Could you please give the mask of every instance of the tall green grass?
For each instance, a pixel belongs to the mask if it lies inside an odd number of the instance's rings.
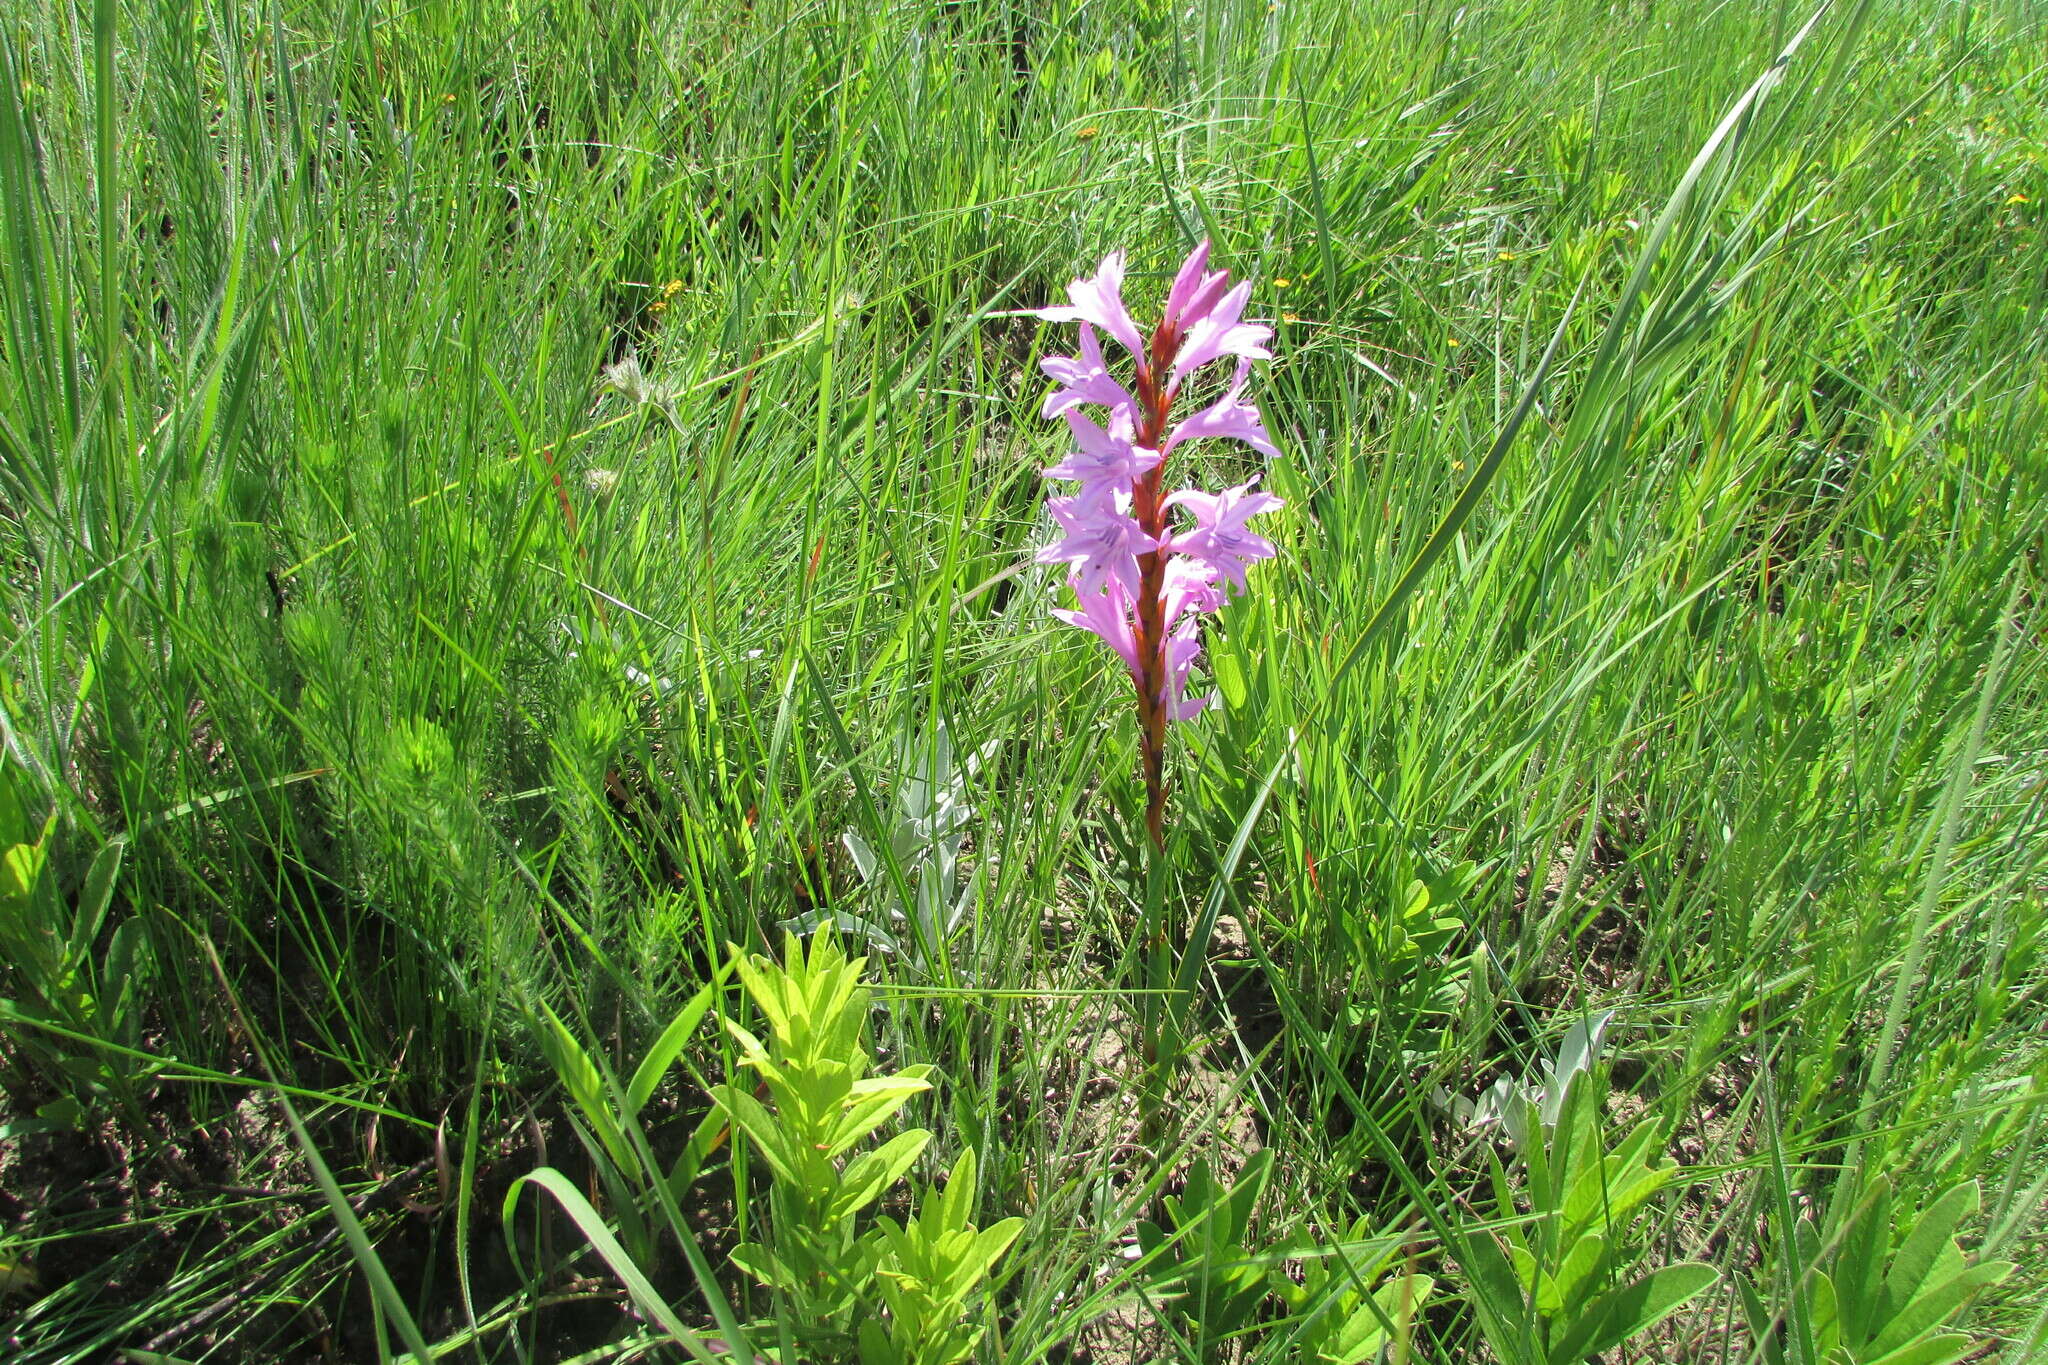
[[[973,915],[940,961],[873,960],[886,1053],[939,1066],[931,1171],[976,1148],[988,1217],[1023,1215],[983,1359],[1063,1359],[1132,1320],[1152,1357],[1291,1359],[1285,1332],[1229,1347],[1153,1326],[1120,1248],[1197,1153],[1234,1168],[1255,1140],[1282,1171],[1260,1235],[1404,1235],[1452,1282],[1493,1144],[1429,1101],[1533,1074],[1574,1022],[1609,1009],[1614,1118],[1660,1117],[1686,1170],[1650,1244],[1753,1278],[1796,1326],[1812,1284],[1798,1211],[1834,1235],[1883,1172],[1905,1208],[1974,1177],[1986,1196],[1964,1242],[2024,1264],[1968,1321],[2020,1357],[2040,1294],[2042,926],[2048,795],[2040,593],[2048,504],[2043,30],[2028,6],[1535,4],[1149,3],[273,4],[15,2],[0,19],[0,553],[5,559],[0,783],[48,840],[52,899],[69,907],[110,840],[126,847],[85,985],[136,991],[133,1035],[95,1034],[31,1010],[23,961],[0,966],[7,1253],[39,1267],[0,1318],[21,1360],[97,1360],[118,1345],[190,1360],[383,1350],[349,1241],[373,1246],[420,1332],[481,1360],[642,1350],[629,1318],[570,1283],[582,1234],[530,1200],[501,1227],[504,1189],[534,1165],[584,1163],[541,1023],[552,1010],[591,1056],[622,1076],[734,945],[770,949],[797,916],[886,906],[890,879],[858,876],[843,836],[885,847],[896,800],[939,734],[986,757],[966,784]],[[1119,244],[1151,287],[1205,233],[1279,328],[1265,401],[1284,556],[1209,645],[1221,705],[1174,754],[1173,904],[1225,931],[1188,964],[1198,1041],[1163,1151],[1132,1147],[1134,740],[1103,655],[1049,622],[1038,469],[1057,454],[1034,361],[1059,339],[1021,315]],[[711,1258],[755,1233],[765,1204],[744,1152],[714,1155],[691,1223]],[[683,1150],[732,1056],[707,1028],[650,1111],[663,1161]],[[1725,1285],[1673,1321],[1666,1358],[1760,1359]],[[1413,1348],[1425,1360],[1482,1359],[1478,1319],[1449,1295]],[[122,1118],[76,1057],[129,1078],[153,1119]],[[695,1324],[709,1312],[675,1250],[655,1287]],[[292,1141],[265,1059],[325,1165]],[[361,1206],[334,1235],[317,1185]]]

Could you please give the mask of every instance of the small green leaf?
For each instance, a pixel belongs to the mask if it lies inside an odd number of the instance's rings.
[[[684,1004],[658,1039],[650,1047],[629,1082],[626,1094],[625,1116],[629,1121],[637,1116],[701,1022],[729,968],[723,968]]]
[[[1924,1291],[1887,1323],[1883,1324],[1869,1348],[1872,1353],[1881,1354],[1897,1350],[1948,1320],[1981,1289],[2001,1283],[2015,1267],[2009,1262],[1989,1261],[1979,1263]]]
[[[956,1282],[969,1289],[988,1273],[995,1263],[1012,1245],[1024,1226],[1024,1219],[1015,1216],[1001,1220],[978,1232],[958,1258],[955,1269]]]
[[[1532,1334],[1528,1303],[1516,1269],[1491,1234],[1480,1232],[1462,1238],[1456,1255],[1471,1285],[1473,1306],[1478,1312],[1485,1335],[1496,1356],[1509,1365],[1540,1359]]]
[[[1550,1306],[1539,1301],[1539,1308],[1546,1312],[1569,1314],[1573,1306],[1581,1302],[1582,1290],[1587,1287],[1602,1263],[1607,1249],[1607,1238],[1599,1232],[1590,1232],[1579,1236],[1566,1253],[1554,1274],[1556,1293],[1560,1302]]]
[[[1387,1344],[1390,1326],[1396,1337],[1404,1339],[1412,1332],[1414,1319],[1436,1283],[1431,1277],[1417,1274],[1400,1275],[1381,1287],[1340,1326],[1331,1345],[1317,1357],[1325,1365],[1364,1365],[1378,1357]]]
[[[75,967],[86,960],[111,903],[126,846],[126,839],[118,836],[100,849],[89,867],[73,918],[71,934],[66,949],[65,962],[68,967]]]
[[[1961,1221],[1975,1213],[1981,1202],[1978,1184],[1974,1180],[1955,1185],[1930,1204],[1919,1216],[1896,1253],[1884,1281],[1884,1306],[1893,1316],[1918,1297],[1936,1275],[1939,1264],[1955,1253],[1954,1234]]]
[[[40,1281],[35,1269],[26,1263],[16,1260],[0,1259],[0,1300],[15,1294],[31,1294],[40,1289]]]
[[[1229,648],[1219,648],[1212,651],[1210,670],[1228,709],[1235,710],[1243,706],[1249,693],[1242,666],[1234,650]]]
[[[859,1156],[847,1166],[842,1178],[842,1185],[830,1208],[831,1217],[843,1218],[865,1207],[903,1176],[929,1143],[932,1135],[927,1130],[913,1129],[898,1135],[880,1147]]]
[[[1719,1272],[1712,1266],[1695,1262],[1682,1262],[1659,1269],[1626,1286],[1608,1292],[1592,1301],[1550,1353],[1551,1365],[1577,1365],[1593,1355],[1603,1354],[1665,1319],[1718,1282]]]
[[[1815,1273],[1809,1295],[1808,1322],[1816,1358],[1825,1358],[1831,1355],[1840,1343],[1842,1335],[1838,1293],[1832,1277],[1824,1273]]]
[[[1840,1321],[1845,1343],[1853,1348],[1870,1339],[1881,1329],[1882,1286],[1891,1230],[1891,1195],[1889,1182],[1881,1176],[1874,1181],[1871,1193],[1851,1214],[1848,1227],[1842,1232],[1839,1249],[1831,1263],[1837,1292]]]
[[[730,1262],[765,1286],[790,1290],[798,1288],[796,1279],[770,1249],[758,1243],[743,1243],[733,1248],[729,1255]]]
[[[977,1161],[974,1147],[965,1147],[947,1177],[943,1192],[936,1201],[936,1220],[939,1226],[947,1230],[964,1229],[969,1226],[976,1191]]]
[[[1780,1333],[1782,1328],[1773,1326],[1773,1314],[1755,1287],[1746,1276],[1737,1276],[1736,1287],[1751,1340],[1760,1352],[1765,1365],[1783,1365],[1785,1354]]]
[[[835,1158],[845,1153],[892,1117],[913,1097],[932,1088],[925,1078],[932,1069],[927,1066],[916,1066],[892,1077],[872,1078],[855,1083],[851,1088],[853,1100],[834,1124],[826,1138],[827,1156]]]
[[[1951,1365],[1969,1353],[1974,1345],[1973,1339],[1967,1335],[1951,1333],[1926,1338],[1879,1357],[1862,1362],[1862,1365]]]
[[[639,1307],[697,1360],[714,1363],[718,1357],[701,1338],[687,1327],[611,1233],[593,1207],[559,1171],[544,1167],[520,1177],[507,1193],[503,1217],[509,1226],[521,1186],[531,1183],[551,1194],[597,1253],[614,1272]]]
[[[0,858],[0,905],[9,908],[25,907],[39,879],[45,858],[43,844],[13,844]]]
[[[801,1183],[799,1175],[800,1161],[782,1127],[763,1105],[750,1094],[733,1086],[723,1085],[712,1089],[711,1097],[715,1104],[728,1115],[734,1127],[745,1134],[768,1163],[774,1176],[781,1181]]]
[[[37,1111],[37,1118],[50,1128],[64,1130],[75,1130],[82,1127],[85,1114],[83,1106],[75,1096],[65,1095],[41,1105]]]
[[[542,1049],[573,1100],[588,1122],[607,1155],[621,1169],[631,1169],[632,1156],[608,1099],[604,1077],[563,1021],[544,1003],[541,1007],[546,1027],[539,1030]]]
[[[0,756],[0,847],[26,842],[31,829],[30,818],[16,790],[11,765],[6,764],[4,756]]]

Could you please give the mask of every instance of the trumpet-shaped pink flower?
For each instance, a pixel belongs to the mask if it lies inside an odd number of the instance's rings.
[[[1141,592],[1142,572],[1138,557],[1159,549],[1160,541],[1130,515],[1130,492],[1100,487],[1075,496],[1048,498],[1047,509],[1066,533],[1065,539],[1038,552],[1038,563],[1067,563],[1074,566],[1074,575],[1083,593],[1097,591],[1107,579],[1115,578],[1133,598]]]
[[[1169,561],[1165,574],[1162,593],[1163,617],[1168,626],[1174,626],[1187,612],[1206,613],[1218,610],[1224,601],[1220,577],[1213,565],[1201,560],[1179,554]]]
[[[1131,414],[1134,422],[1137,404],[1128,391],[1109,374],[1093,327],[1085,323],[1080,328],[1079,355],[1046,357],[1039,362],[1045,373],[1061,386],[1048,396],[1042,408],[1042,417],[1048,420],[1084,403],[1098,404]]]
[[[1042,471],[1044,477],[1079,481],[1086,492],[1105,487],[1128,493],[1130,486],[1162,461],[1162,453],[1134,445],[1131,415],[1127,410],[1113,410],[1108,430],[1072,409],[1063,414],[1078,448],[1059,463]]]
[[[1245,568],[1249,563],[1276,556],[1277,550],[1270,540],[1248,530],[1244,524],[1249,517],[1284,506],[1284,501],[1273,494],[1252,491],[1256,479],[1217,494],[1185,489],[1166,498],[1166,504],[1187,508],[1194,516],[1197,524],[1191,530],[1172,535],[1168,540],[1171,549],[1207,564],[1224,581],[1243,591],[1246,587]]]
[[[1144,343],[1120,296],[1125,274],[1125,254],[1120,250],[1106,255],[1093,278],[1072,281],[1068,289],[1070,304],[1050,306],[1039,310],[1036,315],[1050,322],[1079,321],[1102,328],[1127,348],[1136,359],[1140,374],[1147,372]]]
[[[1054,609],[1052,614],[1059,619],[1094,633],[1116,652],[1135,679],[1140,676],[1141,667],[1133,625],[1132,598],[1115,578],[1108,579],[1101,591],[1086,591],[1078,574],[1069,574],[1068,585],[1080,602],[1080,610]]]
[[[1250,372],[1250,359],[1240,359],[1235,376],[1225,395],[1213,404],[1182,421],[1167,434],[1162,454],[1170,454],[1175,447],[1188,440],[1211,438],[1235,438],[1270,458],[1279,454],[1267,434],[1258,408],[1241,400],[1241,395]]]
[[[1249,295],[1250,283],[1240,283],[1197,314],[1192,308],[1181,321],[1186,333],[1172,365],[1171,383],[1177,385],[1193,371],[1224,355],[1235,355],[1248,359],[1271,359],[1263,344],[1272,334],[1271,326],[1263,324],[1246,324],[1239,321]]]
[[[1202,647],[1198,632],[1198,618],[1189,617],[1167,637],[1165,655],[1165,677],[1159,699],[1169,720],[1184,721],[1192,719],[1206,709],[1210,701],[1210,697],[1190,697],[1186,695],[1190,671],[1201,653]]]
[[[1165,326],[1174,329],[1183,329],[1189,319],[1204,315],[1227,287],[1228,273],[1224,271],[1210,272],[1206,270],[1211,245],[1205,238],[1185,260],[1170,289],[1164,309]]]

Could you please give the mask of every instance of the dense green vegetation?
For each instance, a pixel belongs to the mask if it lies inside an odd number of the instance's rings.
[[[2048,1353],[2043,915],[2048,787],[2042,598],[2048,512],[2048,43],[2020,2],[1678,5],[1647,0],[715,1],[692,5],[11,0],[0,28],[0,1354],[20,1362],[744,1357],[813,1361],[1727,1361],[1912,1365]],[[1056,624],[1039,469],[1065,450],[1035,361],[1070,338],[1024,315],[1122,245],[1144,308],[1201,235],[1279,328],[1261,377],[1281,551],[1208,637],[1212,711],[1174,732],[1169,850],[1148,887],[1128,687],[1092,640]],[[1245,479],[1257,456],[1189,451],[1208,487]],[[1147,903],[1175,927],[1166,968],[1145,950]]]

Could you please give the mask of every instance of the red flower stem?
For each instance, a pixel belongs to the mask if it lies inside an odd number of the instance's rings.
[[[1139,557],[1141,579],[1134,635],[1139,662],[1138,699],[1142,769],[1147,791],[1146,829],[1155,855],[1164,852],[1164,821],[1167,792],[1164,769],[1167,711],[1164,695],[1169,679],[1163,591],[1168,552],[1161,547]],[[1163,319],[1151,338],[1149,364],[1138,373],[1136,397],[1141,418],[1134,440],[1139,447],[1161,449],[1175,392],[1159,386],[1155,376],[1167,373],[1178,338]],[[1133,515],[1147,535],[1159,541],[1166,537],[1167,512],[1162,494],[1164,460],[1133,485]]]

